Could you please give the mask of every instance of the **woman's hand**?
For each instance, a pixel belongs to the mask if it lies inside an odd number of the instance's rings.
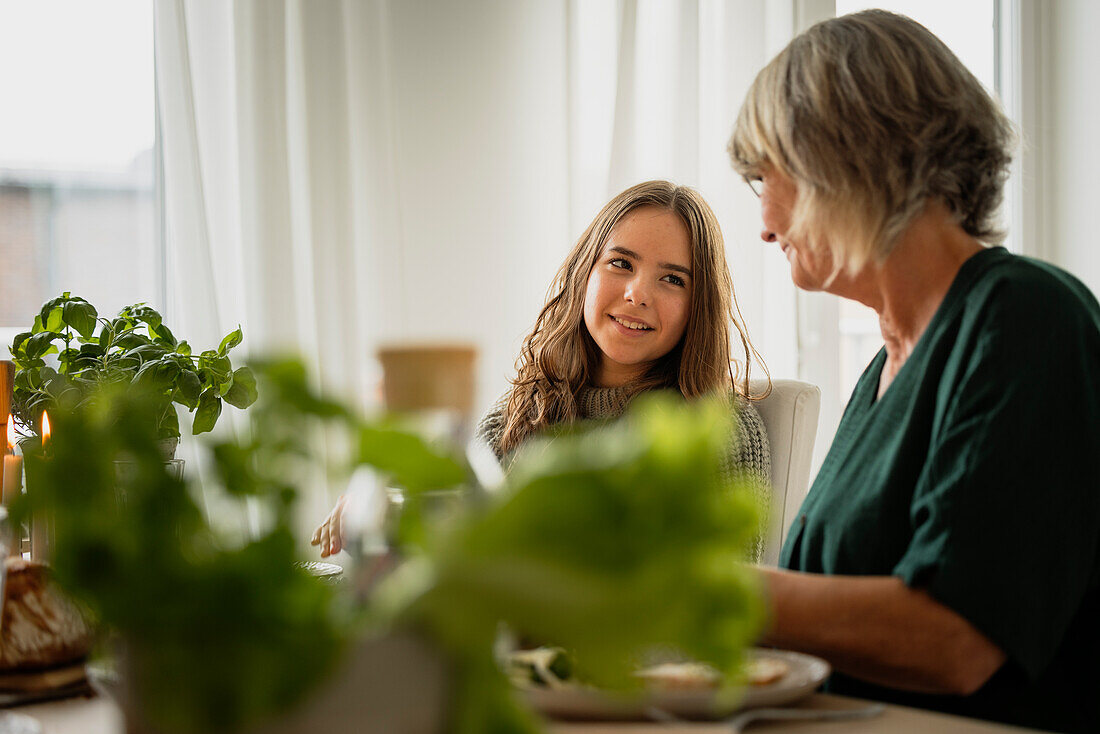
[[[344,540],[344,513],[347,502],[347,495],[341,495],[332,510],[326,518],[314,532],[311,541],[311,545],[320,547],[322,559],[342,551]]]

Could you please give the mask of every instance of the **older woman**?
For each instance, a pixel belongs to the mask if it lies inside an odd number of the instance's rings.
[[[1100,309],[1089,290],[1063,270],[989,246],[1000,240],[996,219],[1013,140],[1010,123],[979,83],[934,35],[909,18],[872,10],[818,24],[797,38],[759,74],[746,99],[729,146],[734,165],[761,196],[764,240],[783,248],[796,286],[857,300],[877,310],[885,345],[858,381],[827,457],[781,552],[781,570],[765,572],[774,614],[766,643],[822,655],[837,668],[829,690],[1047,729],[1100,731],[1100,466],[1096,458],[1100,427]]]

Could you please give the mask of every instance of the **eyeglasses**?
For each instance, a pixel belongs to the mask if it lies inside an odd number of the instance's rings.
[[[749,178],[745,178],[746,182],[755,195],[759,198],[762,196],[763,188],[763,182],[761,177],[756,176]]]

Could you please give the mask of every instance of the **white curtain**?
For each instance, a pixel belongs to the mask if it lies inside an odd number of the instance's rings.
[[[479,403],[486,406],[505,389],[520,344],[542,304],[548,284],[573,241],[607,198],[641,179],[666,178],[698,188],[719,214],[740,304],[751,335],[775,376],[798,375],[795,296],[781,255],[760,243],[758,201],[730,169],[724,148],[740,103],[755,73],[792,34],[796,3],[759,0],[474,0],[156,0],[156,60],[164,166],[171,320],[196,345],[212,344],[240,322],[249,353],[289,348],[304,355],[327,388],[368,406],[375,398],[379,373],[371,355],[382,341],[474,342],[480,349]],[[322,517],[338,488],[317,487],[303,506],[303,528]]]

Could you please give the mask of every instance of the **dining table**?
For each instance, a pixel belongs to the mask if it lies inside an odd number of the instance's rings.
[[[764,734],[923,734],[1008,734],[1012,732],[1034,731],[1011,726],[899,706],[885,705],[882,713],[870,718],[833,721],[810,720],[788,721],[755,720],[745,730]],[[43,702],[10,708],[3,711],[30,717],[40,723],[43,734],[122,734],[125,730],[122,713],[113,700],[102,695]],[[676,721],[656,722],[622,722],[559,721],[547,723],[547,734],[731,734],[729,723],[721,721],[699,722]],[[821,693],[816,693],[786,708],[805,711],[863,709],[872,704],[868,701]]]

